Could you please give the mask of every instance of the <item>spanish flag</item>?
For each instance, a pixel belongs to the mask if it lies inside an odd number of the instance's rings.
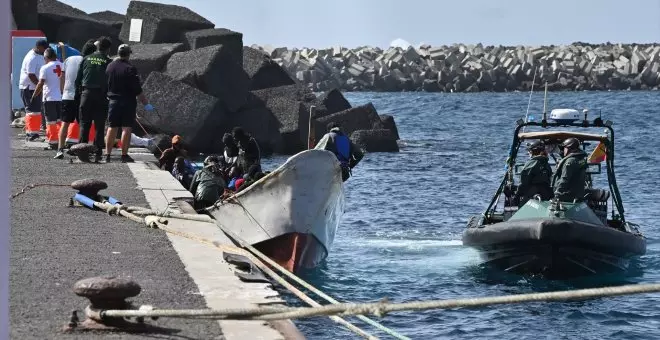
[[[589,157],[588,160],[589,163],[600,163],[606,160],[606,147],[604,143],[600,142],[597,146],[592,152]]]

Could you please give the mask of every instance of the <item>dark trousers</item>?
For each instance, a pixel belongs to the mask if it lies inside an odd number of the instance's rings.
[[[104,92],[99,89],[84,89],[82,92],[80,102],[80,120],[81,130],[80,143],[89,143],[88,138],[93,121],[96,130],[94,144],[97,148],[97,153],[101,153],[105,146],[104,138],[105,130],[105,125],[108,113],[108,101]]]

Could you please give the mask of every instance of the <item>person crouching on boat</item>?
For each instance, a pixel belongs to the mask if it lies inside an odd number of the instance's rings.
[[[171,143],[171,147],[163,151],[159,159],[159,167],[171,173],[173,169],[174,164],[177,157],[181,156],[185,158],[187,155],[187,153],[183,146],[183,140],[179,135],[175,135],[172,139]]]
[[[192,177],[194,176],[194,170],[187,160],[183,157],[180,156],[176,158],[173,168],[172,174],[187,190],[189,189],[192,181]]]
[[[536,195],[540,196],[541,200],[547,200],[551,199],[553,195],[553,191],[551,186],[552,172],[548,157],[545,151],[545,144],[541,141],[537,141],[528,146],[528,151],[530,155],[530,159],[525,164],[520,174],[520,183],[515,194],[519,200],[519,206],[523,206],[527,201]]]
[[[557,164],[557,168],[552,181],[552,185],[555,197],[562,201],[567,202],[580,201],[584,198],[585,190],[587,164],[586,159],[587,155],[584,151],[580,150],[580,141],[575,138],[568,138],[560,145],[563,149],[564,158]]]
[[[339,124],[335,123],[329,123],[329,132],[325,134],[316,146],[315,149],[331,151],[335,154],[341,165],[342,177],[344,183],[352,174],[351,170],[360,162],[364,155],[360,148],[355,145],[341,130]]]
[[[204,162],[204,167],[196,172],[193,177],[191,184],[190,189],[194,196],[194,203],[193,205],[196,210],[201,210],[213,205],[221,196],[224,192],[225,186],[219,161],[216,156],[208,156]]]

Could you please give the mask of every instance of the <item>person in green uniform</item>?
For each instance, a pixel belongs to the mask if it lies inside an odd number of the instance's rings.
[[[541,141],[536,141],[527,148],[530,155],[530,159],[525,164],[520,174],[520,183],[517,189],[516,194],[519,200],[519,206],[524,205],[528,200],[536,195],[540,196],[541,200],[548,200],[552,198],[553,194],[551,185],[552,171],[548,157],[545,151],[545,144]]]
[[[219,161],[216,156],[210,156],[205,159],[203,168],[195,173],[191,181],[190,190],[194,197],[194,207],[197,211],[213,205],[222,195],[226,186],[225,182],[222,175],[222,170],[219,164]]]
[[[552,181],[552,185],[555,197],[561,201],[568,202],[579,201],[584,199],[585,191],[587,163],[586,159],[587,155],[584,151],[580,150],[580,141],[575,138],[568,138],[560,145],[563,149],[564,158],[557,164],[557,168]]]

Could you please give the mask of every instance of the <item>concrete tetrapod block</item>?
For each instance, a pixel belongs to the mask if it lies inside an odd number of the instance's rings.
[[[318,100],[324,107],[326,111],[326,114],[330,114],[346,110],[352,108],[351,104],[346,99],[343,95],[340,90],[336,89],[331,89],[333,90],[327,91],[320,96]]]
[[[197,49],[215,45],[222,45],[231,50],[238,61],[242,60],[243,56],[243,37],[242,33],[236,32],[223,28],[209,28],[211,29],[196,30],[183,33],[182,41],[186,44],[189,49]]]
[[[170,57],[175,53],[184,51],[186,47],[181,43],[176,43],[172,44],[135,44],[130,46],[133,52],[130,57],[130,62],[137,68],[140,79],[144,82],[151,72],[156,71],[160,72],[163,71]]]
[[[74,20],[62,23],[61,23],[57,32],[56,41],[66,43],[80,51],[88,39],[95,38],[103,36],[107,37],[113,42],[110,50],[111,55],[115,54],[118,48],[122,43],[119,39],[119,29],[116,28],[108,24],[100,22],[94,22],[86,20]]]
[[[89,16],[99,21],[110,25],[120,30],[125,20],[125,15],[120,14],[112,11],[104,11],[100,12],[89,13]]]
[[[385,114],[380,114],[379,117],[381,121],[381,124],[382,128],[390,130],[396,139],[397,140],[401,139],[400,138],[396,124],[393,116]]]
[[[39,0],[37,5],[38,15],[38,27],[46,36],[49,41],[57,41],[62,37],[58,34],[62,25],[74,21],[82,21],[92,25],[101,25],[103,24],[85,13],[85,12],[56,0]],[[76,28],[83,31],[77,32],[67,30],[68,34],[72,32],[81,35],[85,34],[85,26],[83,25]],[[85,37],[85,41],[90,38],[95,38],[99,37],[90,35]],[[93,34],[98,32],[93,27]],[[83,46],[73,46],[79,48]]]
[[[176,53],[171,56],[166,66],[166,74],[177,80],[190,84],[204,92],[220,99],[224,104],[227,110],[231,112],[236,112],[247,102],[248,94],[249,79],[241,64],[237,63],[230,49],[220,45],[216,45],[194,50]]]
[[[181,42],[181,32],[186,31],[199,30],[213,28],[214,24],[186,7],[139,1],[130,1],[124,22],[121,30],[120,39],[127,43],[133,42],[129,38],[132,19],[142,19],[141,34],[137,42],[149,44],[166,43],[174,43]]]
[[[329,123],[338,123],[341,127],[343,132],[347,135],[357,130],[369,130],[376,127],[381,128],[381,121],[375,108],[371,102],[367,104],[318,118],[314,120],[315,132],[316,140],[319,140],[328,130]]]
[[[295,84],[294,80],[289,75],[283,68],[262,52],[249,47],[243,47],[243,68],[250,80],[249,90],[258,90],[262,89]]]
[[[358,146],[368,152],[398,152],[400,151],[394,135],[391,130],[385,129],[378,129],[374,130],[357,130],[351,133],[350,136],[351,140]]]
[[[17,29],[22,30],[34,30],[39,29],[38,20],[38,0],[11,0],[11,7],[12,12],[16,25]]]
[[[218,132],[226,121],[226,115],[221,106],[220,100],[212,96],[206,94],[191,86],[159,72],[152,72],[143,85],[144,93],[157,110],[146,112],[142,107],[138,106],[139,121],[149,130],[169,135],[180,135],[191,150],[202,152],[217,152],[209,142],[218,138]]]
[[[246,108],[240,111],[230,115],[227,125],[223,132],[230,132],[231,128],[240,126],[248,133],[257,140],[263,156],[278,152],[284,149],[282,136],[280,133],[280,124],[277,118],[270,109],[264,106]]]

